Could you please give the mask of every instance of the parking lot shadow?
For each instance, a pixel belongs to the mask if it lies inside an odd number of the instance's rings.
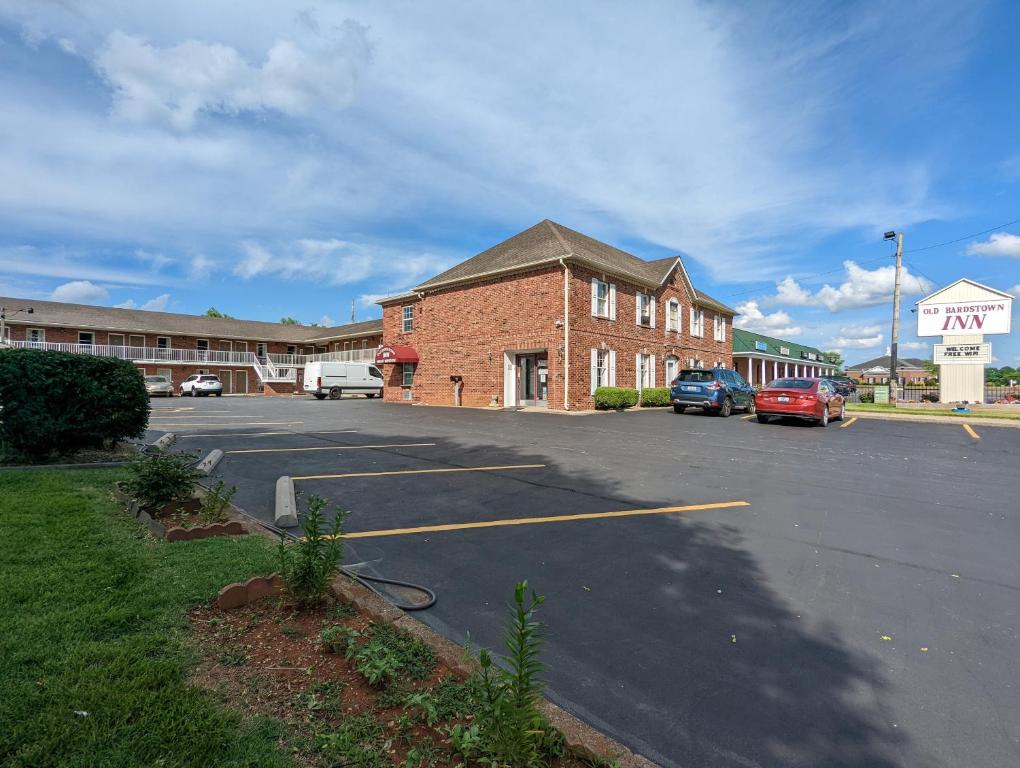
[[[777,593],[747,545],[741,529],[722,516],[706,520],[696,513],[604,518],[362,538],[348,543],[349,559],[378,563],[384,576],[421,582],[439,591],[439,603],[421,617],[460,640],[467,634],[483,646],[498,647],[503,604],[514,581],[525,576],[549,598],[541,611],[548,630],[547,677],[554,698],[660,764],[691,766],[807,766],[884,768],[933,765],[898,727],[879,660],[851,649],[837,628],[793,607]],[[320,478],[297,482],[305,492],[325,494],[353,512],[348,529],[360,532],[556,515],[594,515],[614,511],[707,503],[705,498],[677,498],[666,475],[644,476],[639,468],[611,473],[586,451],[588,436],[573,436],[569,452],[501,445],[478,439],[457,439],[381,432],[329,437],[335,444],[367,446],[364,451],[251,454],[229,457],[222,468],[229,482],[284,474]],[[373,445],[423,444],[427,447],[368,449]],[[430,471],[484,467],[500,468],[466,473]],[[811,568],[802,557],[789,568]]]

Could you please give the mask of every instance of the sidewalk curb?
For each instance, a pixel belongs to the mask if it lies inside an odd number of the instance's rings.
[[[1003,418],[989,418],[976,415],[949,416],[945,415],[899,414],[851,410],[847,409],[846,413],[848,418],[853,417],[867,418],[892,421],[909,421],[921,423],[943,423],[959,425],[965,423],[977,425],[1020,429],[1020,420],[1015,420]]]

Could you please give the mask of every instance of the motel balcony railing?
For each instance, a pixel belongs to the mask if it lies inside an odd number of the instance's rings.
[[[119,358],[136,362],[182,364],[208,364],[260,366],[264,369],[290,369],[302,367],[308,362],[321,361],[354,362],[371,362],[375,360],[376,348],[337,351],[306,355],[271,353],[259,356],[255,352],[189,349],[173,347],[148,347],[21,341],[9,341],[10,346],[15,347]]]

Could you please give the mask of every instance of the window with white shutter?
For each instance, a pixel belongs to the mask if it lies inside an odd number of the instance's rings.
[[[637,292],[635,296],[636,302],[636,324],[640,326],[649,327],[654,327],[654,300],[648,294],[641,292]]]
[[[613,319],[615,316],[615,287],[606,282],[593,277],[591,283],[592,305],[591,312],[592,316]]]
[[[679,332],[681,329],[681,319],[680,304],[677,299],[669,299],[667,303],[666,312],[666,332]]]

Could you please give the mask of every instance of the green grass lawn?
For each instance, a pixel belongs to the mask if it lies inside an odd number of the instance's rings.
[[[293,763],[277,748],[278,728],[273,721],[240,717],[185,681],[193,661],[184,639],[187,609],[196,603],[211,599],[224,584],[275,570],[273,544],[259,537],[218,538],[173,544],[152,541],[114,502],[110,491],[121,470],[54,471],[0,472],[0,766],[44,767],[157,766],[289,766]]]
[[[1017,412],[1008,412],[979,409],[974,410],[969,414],[954,413],[950,408],[923,408],[897,407],[892,405],[868,403],[846,403],[846,411],[890,413],[888,414],[952,416],[962,418],[990,418],[1012,420],[1020,420],[1020,407],[1017,407]]]

